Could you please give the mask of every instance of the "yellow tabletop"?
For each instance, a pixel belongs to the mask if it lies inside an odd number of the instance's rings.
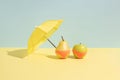
[[[55,54],[54,49],[38,49],[34,54],[28,55],[27,54],[27,50],[22,48],[0,48],[0,80],[120,80],[120,48],[89,48],[86,57],[83,59],[74,59],[74,58],[71,51],[71,53],[70,57],[66,59],[57,59]]]

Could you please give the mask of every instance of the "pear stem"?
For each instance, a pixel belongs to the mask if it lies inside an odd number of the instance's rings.
[[[52,46],[56,48],[56,46],[48,39],[47,39],[52,45]]]
[[[62,37],[61,35],[62,41],[64,41],[63,35]]]
[[[81,41],[80,44],[81,46]]]

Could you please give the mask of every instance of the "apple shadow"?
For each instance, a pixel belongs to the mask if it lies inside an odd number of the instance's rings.
[[[76,59],[76,58],[72,55],[71,55],[67,58]]]
[[[17,49],[19,50],[9,51],[8,50],[8,55],[19,58],[23,58],[27,56],[28,56],[27,51],[27,49]]]

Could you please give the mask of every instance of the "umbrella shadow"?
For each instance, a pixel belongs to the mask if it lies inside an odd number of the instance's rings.
[[[28,56],[27,49],[18,49],[20,50],[8,51],[8,55],[19,58],[23,58],[27,56]]]

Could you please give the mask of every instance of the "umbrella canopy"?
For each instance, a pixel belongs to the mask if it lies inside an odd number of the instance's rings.
[[[28,41],[28,52],[29,54],[32,53],[43,43],[57,30],[62,22],[62,20],[49,20],[45,22],[39,26],[38,25],[32,33]]]

